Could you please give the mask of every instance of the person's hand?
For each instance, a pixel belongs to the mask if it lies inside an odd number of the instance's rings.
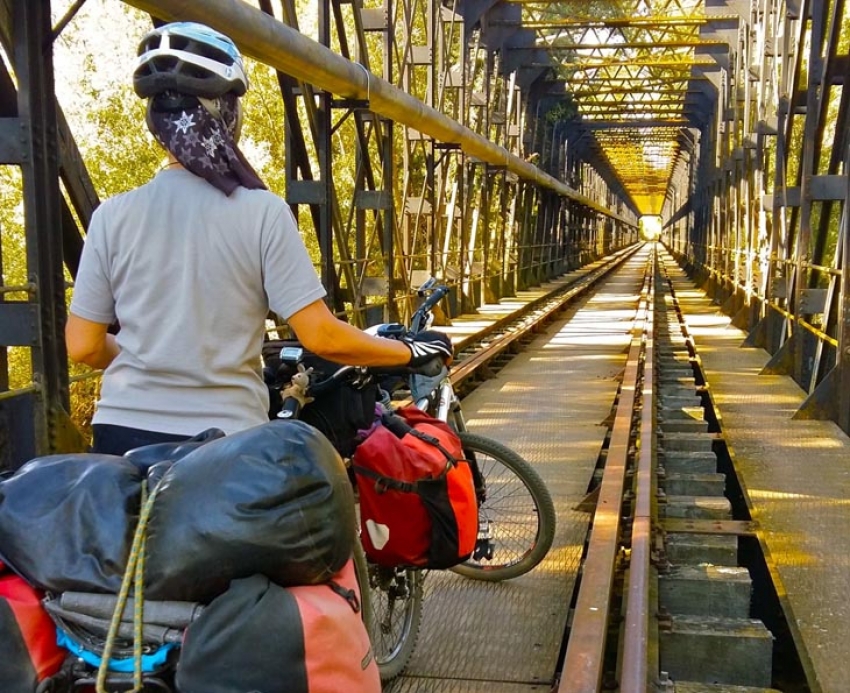
[[[404,337],[402,341],[411,350],[411,357],[408,363],[410,367],[418,367],[424,365],[438,357],[447,364],[453,360],[453,347],[451,341],[447,335],[441,332],[433,330],[426,330],[411,336]]]
[[[441,356],[433,356],[430,361],[418,366],[412,367],[408,367],[412,374],[422,376],[429,378],[443,377],[446,373],[448,368],[447,363]]]

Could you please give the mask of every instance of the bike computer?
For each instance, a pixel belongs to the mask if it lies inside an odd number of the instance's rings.
[[[386,338],[398,338],[402,336],[406,333],[407,329],[402,323],[388,323],[380,325],[377,331],[378,336]]]
[[[293,363],[299,363],[303,355],[303,350],[301,347],[287,346],[281,349],[279,356],[282,362]]]

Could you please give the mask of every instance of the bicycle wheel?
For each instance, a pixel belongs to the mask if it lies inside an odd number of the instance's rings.
[[[371,592],[369,584],[369,565],[365,553],[359,540],[359,532],[358,537],[354,545],[353,558],[356,578],[360,592],[361,614],[361,618],[368,630],[373,617],[371,598]]]
[[[499,442],[480,435],[464,431],[459,434],[466,457],[476,462],[483,478],[486,490],[486,497],[479,507],[479,524],[486,519],[489,528],[485,536],[480,536],[473,557],[451,570],[469,578],[487,581],[500,581],[515,578],[528,572],[540,563],[550,549],[554,539],[556,518],[553,500],[543,480],[530,464],[514,451]]]
[[[414,650],[421,623],[423,594],[423,575],[420,570],[400,568],[388,568],[368,563],[369,607],[365,615],[367,626],[382,682],[386,682],[401,674]]]

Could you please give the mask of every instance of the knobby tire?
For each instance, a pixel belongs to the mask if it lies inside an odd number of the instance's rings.
[[[421,626],[423,594],[423,572],[413,569],[388,569],[369,563],[358,541],[355,550],[355,565],[361,590],[362,616],[367,628],[382,682],[386,683],[400,675],[405,668],[414,650]]]

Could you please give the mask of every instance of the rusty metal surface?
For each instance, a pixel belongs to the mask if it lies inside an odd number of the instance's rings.
[[[651,558],[653,541],[653,520],[657,514],[655,501],[656,485],[656,381],[658,373],[655,367],[654,341],[656,314],[654,309],[657,272],[655,266],[656,258],[653,253],[651,274],[652,282],[648,289],[644,334],[643,377],[640,387],[640,418],[636,464],[634,517],[631,535],[631,549],[627,579],[626,610],[623,633],[622,673],[620,677],[620,693],[643,693],[651,680],[656,678],[656,667],[651,663],[650,620],[658,605],[651,600],[652,582]]]
[[[808,674],[817,689],[831,693],[847,690],[847,663],[850,658],[850,603],[847,598],[850,569],[850,440],[833,422],[792,419],[806,394],[787,376],[759,374],[770,357],[763,349],[741,348],[746,335],[731,325],[729,319],[670,262],[666,263],[722,418],[721,425],[751,507],[752,517],[761,529],[759,535],[778,585],[777,589]]]

